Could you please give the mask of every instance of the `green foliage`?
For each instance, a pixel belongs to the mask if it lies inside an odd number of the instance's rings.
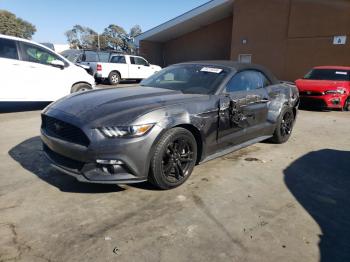
[[[69,43],[72,48],[78,48],[83,49],[90,48],[92,49],[100,47],[101,50],[115,50],[124,52],[129,53],[136,53],[136,48],[133,43],[134,37],[142,33],[141,27],[138,25],[133,26],[128,34],[123,27],[113,24],[112,24],[105,28],[102,34],[98,34],[90,28],[79,25],[75,25],[72,29],[67,31],[65,34]]]
[[[74,25],[72,29],[65,32],[65,34],[69,43],[71,48],[81,48],[79,49],[86,48],[96,48],[98,45],[97,34],[95,31],[88,27],[84,27],[80,25]]]
[[[23,38],[27,39],[31,39],[33,35],[36,31],[36,29],[34,25],[20,18],[16,17],[16,15],[12,13],[5,10],[0,10],[0,33],[2,34],[14,36]]]

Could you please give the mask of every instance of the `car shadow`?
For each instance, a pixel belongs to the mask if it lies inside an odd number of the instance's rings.
[[[10,113],[19,112],[30,111],[41,110],[51,103],[52,102],[0,102],[0,113]]]
[[[8,153],[9,155],[23,167],[39,178],[48,183],[56,187],[60,190],[64,192],[81,193],[106,193],[117,192],[125,190],[125,189],[117,185],[105,184],[96,184],[82,183],[78,181],[73,177],[64,174],[52,168],[49,162],[45,156],[42,147],[42,143],[39,136],[37,136],[26,140],[12,148]]]
[[[321,257],[320,262],[339,262],[350,261],[350,152],[327,149],[311,152],[294,161],[289,167],[284,170],[284,177],[286,185],[294,196],[319,225],[322,231],[320,238],[319,246]]]

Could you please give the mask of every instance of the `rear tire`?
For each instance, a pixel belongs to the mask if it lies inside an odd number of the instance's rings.
[[[92,90],[92,89],[91,85],[84,83],[81,83],[73,85],[73,87],[71,89],[71,93],[80,92],[89,91],[87,90]]]
[[[118,85],[120,82],[121,77],[120,76],[118,72],[111,72],[108,77],[109,84],[112,85]]]
[[[164,190],[177,187],[184,183],[190,176],[196,163],[197,149],[197,143],[191,132],[183,128],[177,127],[166,132],[157,143],[154,154],[151,160],[149,179],[149,181],[157,187]]]
[[[274,132],[273,137],[269,140],[272,142],[277,144],[281,144],[287,142],[291,135],[294,126],[294,122],[295,118],[292,108],[286,106],[284,107],[283,107],[277,122],[276,128]]]

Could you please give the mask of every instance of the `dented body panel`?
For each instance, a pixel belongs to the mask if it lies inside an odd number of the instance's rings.
[[[146,181],[148,174],[149,164],[153,154],[154,147],[165,132],[173,127],[180,126],[190,130],[196,139],[198,147],[198,155],[197,162],[202,162],[230,151],[230,148],[236,149],[249,144],[251,140],[255,142],[271,137],[276,127],[276,122],[283,107],[287,106],[297,111],[299,99],[298,92],[295,86],[279,82],[267,71],[259,66],[239,64],[227,62],[219,64],[226,67],[229,72],[214,94],[185,94],[181,92],[167,89],[139,86],[127,88],[98,90],[85,93],[75,94],[54,103],[43,111],[43,115],[68,123],[78,128],[84,132],[90,141],[89,145],[84,147],[66,141],[49,133],[45,128],[41,129],[44,148],[56,167],[84,182],[111,183],[128,183]],[[247,70],[258,70],[263,73],[269,78],[271,85],[261,89],[245,92],[225,93],[226,83],[239,72]],[[152,130],[143,136],[135,138],[116,138],[110,139],[103,136],[96,128],[104,126],[123,126],[149,124],[154,124]],[[123,163],[116,175],[107,175],[95,162],[99,159],[117,159]],[[79,170],[70,169],[62,163],[56,163],[55,154],[80,163],[84,166]],[[220,62],[201,62],[205,65],[215,65]]]

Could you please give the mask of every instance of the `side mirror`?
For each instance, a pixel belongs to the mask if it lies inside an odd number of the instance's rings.
[[[63,69],[65,66],[64,62],[60,60],[54,60],[50,62],[50,66],[51,65],[55,67],[57,67]]]

